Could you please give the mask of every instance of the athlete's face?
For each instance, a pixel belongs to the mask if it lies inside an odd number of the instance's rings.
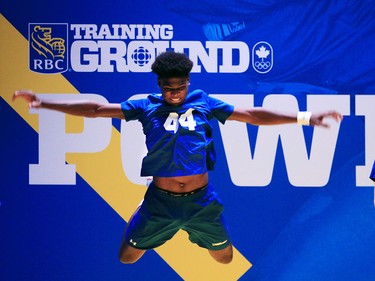
[[[185,101],[188,91],[189,79],[188,77],[184,77],[182,78],[162,78],[158,79],[158,84],[161,90],[163,98],[168,104],[173,105],[180,105]]]

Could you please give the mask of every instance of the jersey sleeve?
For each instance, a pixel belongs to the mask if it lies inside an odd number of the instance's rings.
[[[136,120],[140,119],[146,107],[147,107],[148,101],[147,99],[140,99],[138,100],[128,100],[124,102],[121,103],[121,108],[123,112],[126,121]]]
[[[371,173],[370,174],[369,178],[375,182],[375,161],[374,161]]]
[[[212,112],[214,118],[221,122],[223,124],[233,112],[234,110],[234,106],[215,98],[211,97],[207,95],[207,100]]]

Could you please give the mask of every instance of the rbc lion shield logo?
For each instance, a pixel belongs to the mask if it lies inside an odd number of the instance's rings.
[[[67,48],[68,28],[68,24],[41,24],[29,23],[29,68],[31,71],[45,74],[52,74],[65,72],[68,68],[68,52]]]

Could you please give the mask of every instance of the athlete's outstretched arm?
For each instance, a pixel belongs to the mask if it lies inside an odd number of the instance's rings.
[[[235,107],[233,112],[227,120],[234,120],[251,124],[256,125],[272,125],[292,123],[297,123],[298,121],[297,114],[293,114],[281,113],[260,108],[244,109]],[[342,115],[335,110],[325,112],[316,114],[305,113],[301,116],[309,119],[307,121],[308,125],[315,126],[329,127],[328,123],[324,123],[324,119],[327,117],[332,118],[339,122],[342,120]]]
[[[12,99],[13,101],[20,98],[28,102],[30,108],[44,108],[54,110],[73,115],[88,117],[104,117],[124,119],[124,116],[120,104],[116,103],[108,103],[108,104],[91,101],[61,100],[62,101],[48,100],[43,100],[39,98],[31,91],[20,90],[14,93]]]

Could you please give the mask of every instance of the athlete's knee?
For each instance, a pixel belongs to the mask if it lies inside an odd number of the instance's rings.
[[[233,258],[233,249],[231,243],[229,246],[221,250],[216,250],[218,251],[213,250],[209,250],[209,252],[214,259],[218,262],[224,264],[228,264],[232,262]]]
[[[118,256],[121,263],[128,264],[132,264],[139,260],[142,256],[144,254],[145,250],[137,249],[130,246],[125,243],[124,242],[120,249]]]
[[[130,253],[120,251],[119,254],[119,259],[121,263],[126,264],[132,264],[136,262],[140,259],[143,254],[143,251]]]
[[[217,261],[220,263],[224,264],[228,264],[232,262],[233,258],[233,253],[227,253],[229,254],[221,255],[221,256],[216,258],[216,262]]]
[[[125,251],[120,250],[118,256],[119,259],[121,263],[126,264],[130,264],[134,263],[138,260],[134,255],[130,255],[126,253],[123,252]]]
[[[132,264],[136,262],[137,260],[138,262],[139,257],[131,256],[127,255],[119,254],[119,259],[121,263],[126,264]]]

